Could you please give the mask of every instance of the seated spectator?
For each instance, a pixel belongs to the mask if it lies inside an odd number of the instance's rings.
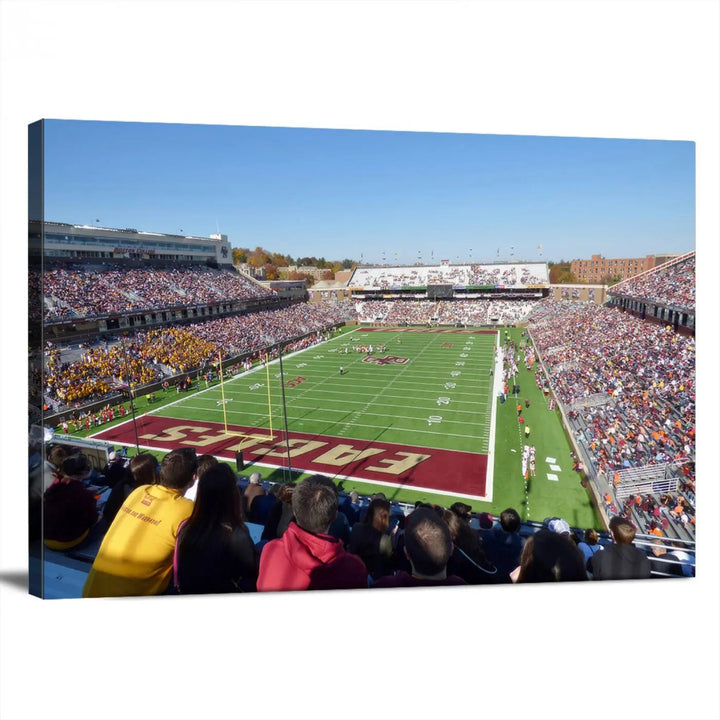
[[[600,553],[595,553],[590,562],[590,570],[595,580],[632,579],[650,578],[651,574],[650,562],[645,552],[637,548],[633,544],[636,532],[634,525],[628,520],[619,516],[615,516],[610,520],[609,529],[614,544],[608,546]]]
[[[410,563],[411,574],[401,570],[392,575],[387,575],[380,578],[371,586],[375,588],[402,587],[427,587],[449,585],[464,585],[468,584],[460,577],[447,574],[447,565],[453,550],[453,544],[448,525],[433,508],[419,507],[407,517],[404,532],[404,551]]]
[[[191,487],[185,492],[184,497],[190,500],[195,501],[198,486],[200,479],[206,471],[215,466],[219,463],[216,457],[208,454],[205,454],[198,456],[197,461],[198,465],[195,479]]]
[[[253,472],[250,476],[248,484],[245,488],[243,494],[243,500],[245,516],[250,519],[252,516],[252,506],[254,499],[260,496],[264,496],[267,494],[265,489],[261,484],[261,477],[259,472]]]
[[[49,446],[47,453],[47,458],[44,463],[43,480],[43,492],[47,490],[53,483],[61,477],[60,468],[64,460],[68,457],[69,453],[67,446],[57,443]]]
[[[583,553],[589,577],[592,578],[592,574],[590,571],[590,559],[594,556],[596,552],[602,551],[604,548],[599,542],[598,532],[593,529],[586,529],[584,533],[584,540],[578,543],[578,549]]]
[[[103,484],[111,488],[121,481],[128,479],[129,471],[129,466],[124,457],[113,451],[108,454],[108,461],[102,472],[104,479]]]
[[[60,468],[59,478],[45,491],[43,499],[43,539],[46,546],[54,550],[66,550],[76,546],[86,539],[90,530],[99,519],[95,495],[86,487],[84,480],[90,475],[90,466],[84,453],[65,457]]]
[[[523,544],[523,540],[520,534],[521,525],[521,519],[517,511],[513,508],[507,508],[499,514],[499,526],[495,526],[492,530],[483,533],[485,547],[489,557],[498,570],[498,581],[503,582],[510,582],[510,573],[519,565]]]
[[[270,493],[263,495],[258,495],[253,501],[247,517],[248,522],[256,523],[265,526],[269,517],[270,512],[276,503],[276,497]]]
[[[451,510],[445,510],[443,516],[448,525],[453,543],[453,551],[447,563],[447,573],[461,577],[469,584],[483,584],[497,582],[498,578],[498,570],[488,559],[478,533],[471,528],[465,514],[460,514]]]
[[[351,527],[360,519],[360,515],[362,511],[362,507],[359,501],[359,494],[353,490],[346,496],[338,509],[346,516]]]
[[[188,520],[181,523],[176,544],[175,567],[175,586],[180,593],[218,593],[254,591],[258,570],[258,553],[243,520],[242,499],[235,474],[226,463],[216,463],[204,470],[199,480],[193,510]]]
[[[523,583],[566,581],[588,580],[583,556],[568,534],[556,532],[547,528],[543,527],[527,539],[522,551],[519,567],[511,573],[512,582]]]
[[[171,450],[162,460],[157,484],[143,485],[132,492],[118,512],[103,540],[84,586],[82,597],[155,595],[164,593],[169,587],[172,575],[174,549],[179,525],[192,513],[193,503],[183,495],[194,481],[197,468],[197,458],[193,448]]]
[[[292,493],[292,506],[295,518],[281,537],[266,543],[261,553],[259,574],[257,584],[258,591],[351,589],[367,587],[367,570],[361,559],[345,550],[342,542],[327,533],[338,511],[338,491],[331,479],[320,475],[314,475],[299,484]]]
[[[293,511],[292,498],[295,487],[295,483],[289,483],[278,486],[275,503],[270,510],[263,530],[262,537],[263,540],[270,540],[280,538],[285,531],[293,518]]]
[[[391,514],[391,504],[386,500],[379,497],[370,502],[362,521],[354,524],[351,531],[348,546],[349,551],[361,557],[370,575],[374,579],[386,574],[392,573],[394,568],[393,558],[394,546],[394,538],[389,529]]]
[[[103,509],[103,520],[106,528],[111,525],[120,508],[132,492],[142,485],[151,485],[157,483],[159,466],[157,459],[149,453],[141,452],[130,459],[129,466],[129,474],[123,477],[112,489]]]
[[[655,577],[671,576],[680,577],[684,576],[682,563],[680,558],[674,551],[668,551],[668,548],[661,542],[652,544],[651,551],[653,556],[650,560],[651,570]]]

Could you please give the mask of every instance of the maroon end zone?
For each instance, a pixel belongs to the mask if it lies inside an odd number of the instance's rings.
[[[278,467],[287,466],[288,444],[293,469],[400,486],[411,489],[485,497],[487,455],[466,452],[442,450],[397,444],[290,432],[287,445],[284,433],[276,431],[274,441],[262,440],[260,436],[269,434],[269,430],[238,426],[230,426],[233,432],[259,436],[255,439],[227,436],[221,423],[188,421],[154,416],[143,416],[137,420],[138,441],[141,447],[165,450],[186,446],[193,446],[199,454],[209,454],[234,461],[235,451],[241,442],[245,462],[255,462]],[[132,422],[127,422],[93,435],[96,439],[132,446],[136,441]]]

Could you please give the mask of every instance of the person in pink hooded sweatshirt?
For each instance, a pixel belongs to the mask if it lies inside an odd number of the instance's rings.
[[[292,497],[293,519],[281,537],[270,541],[262,548],[257,586],[257,591],[320,590],[366,588],[368,584],[368,572],[360,557],[346,551],[342,542],[327,533],[338,512],[338,493],[333,481],[323,475],[314,475],[299,484],[294,490]]]

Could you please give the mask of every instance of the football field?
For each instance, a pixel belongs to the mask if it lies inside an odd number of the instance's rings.
[[[487,500],[491,499],[491,478],[488,473],[493,407],[493,367],[497,333],[491,330],[383,328],[362,328],[283,358],[281,371],[278,359],[190,396],[178,395],[178,400],[138,418],[139,445],[157,450],[186,443],[201,451],[234,458],[234,451],[241,449],[246,462],[330,474],[336,478]]]
[[[495,349],[501,339],[495,329],[361,327],[335,336],[328,341],[282,358],[263,363],[224,382],[189,393],[168,392],[165,404],[137,417],[137,436],[130,420],[93,435],[97,438],[161,453],[183,445],[234,463],[237,450],[242,451],[246,474],[257,469],[267,479],[291,479],[286,473],[321,473],[333,477],[345,492],[355,489],[363,495],[382,490],[390,500],[412,503],[419,499],[448,506],[460,498],[477,510],[497,514],[506,507],[516,507],[525,520],[561,515],[581,526],[598,526],[592,505],[569,461],[570,447],[556,412],[551,412],[531,373],[520,375],[521,397],[533,401],[523,415],[533,430],[530,442],[538,447],[538,476],[525,479],[519,463],[525,442],[515,409],[516,397],[500,404],[500,369],[495,367]],[[518,342],[519,330],[509,332]],[[142,411],[142,398],[135,405]]]

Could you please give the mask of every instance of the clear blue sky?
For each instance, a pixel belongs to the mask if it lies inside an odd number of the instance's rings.
[[[233,247],[257,247],[292,255],[381,262],[402,263],[450,261],[551,260],[587,258],[596,251],[609,258],[694,250],[695,241],[695,145],[690,142],[335,130],[66,121],[50,120],[45,127],[45,218],[51,221],[133,228],[147,231],[205,236],[219,231],[227,235]]]

